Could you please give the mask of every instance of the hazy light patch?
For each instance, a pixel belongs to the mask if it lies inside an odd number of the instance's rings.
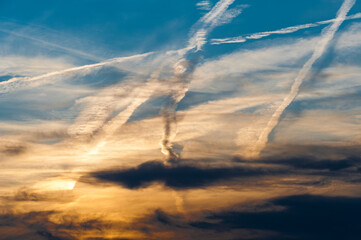
[[[48,179],[50,180],[43,181],[38,183],[34,185],[34,188],[37,189],[45,191],[49,191],[68,190],[73,190],[76,184],[76,182],[75,180],[65,179]]]

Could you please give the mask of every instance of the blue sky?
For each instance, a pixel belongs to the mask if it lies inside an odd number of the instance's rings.
[[[20,31],[30,31],[49,41],[61,42],[64,47],[70,47],[100,55],[105,58],[127,54],[157,50],[182,46],[187,40],[190,28],[205,12],[194,7],[195,1],[178,1],[166,2],[159,0],[149,1],[145,0],[141,1],[121,0],[123,1],[77,1],[70,4],[66,1],[37,1],[33,2],[19,1],[1,1],[1,10],[2,26]],[[330,19],[334,18],[337,11],[342,1],[280,1],[275,2],[255,0],[255,1],[242,1],[234,4],[251,5],[241,15],[229,24],[215,30],[210,34],[216,38],[230,37],[257,32],[275,30],[286,27]],[[53,49],[41,49],[45,46],[38,45],[32,54],[49,51],[55,54],[64,54],[64,52],[58,52]],[[357,12],[359,6],[357,2],[350,14]]]
[[[350,233],[339,230],[325,230],[334,223],[323,217],[324,211],[306,211],[306,219],[317,219],[323,223],[318,229],[310,228],[297,221],[304,205],[308,209],[323,204],[328,208],[342,209],[343,204],[352,204],[358,212],[360,195],[361,93],[361,2],[357,0],[308,0],[302,1],[270,0],[138,0],[21,1],[0,0],[0,176],[0,234],[11,239],[122,239],[180,239],[211,239],[234,239],[237,235],[250,239],[286,239],[290,236],[296,239],[351,239],[359,234],[353,215],[349,213],[351,220],[343,224],[350,226]],[[268,218],[290,223],[289,227],[262,224]],[[336,211],[333,216],[345,218],[347,214]],[[1,227],[11,218],[11,227]]]

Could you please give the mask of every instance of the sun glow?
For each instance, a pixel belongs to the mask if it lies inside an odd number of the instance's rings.
[[[47,191],[69,190],[73,190],[76,184],[76,182],[75,180],[65,179],[54,179],[48,181],[37,183],[34,187],[37,189]]]

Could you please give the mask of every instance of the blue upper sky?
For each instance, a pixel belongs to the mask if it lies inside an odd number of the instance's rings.
[[[24,31],[33,36],[49,42],[57,42],[64,46],[77,49],[98,55],[104,58],[135,53],[166,49],[170,49],[184,45],[188,38],[190,27],[207,11],[197,8],[195,1],[189,0],[185,1],[179,0],[166,1],[160,0],[141,0],[137,1],[129,0],[114,1],[110,0],[102,1],[90,0],[68,1],[10,1],[2,0],[0,4],[0,11],[1,27],[9,30]],[[312,0],[296,1],[280,0],[276,1],[260,0],[251,1],[237,1],[232,5],[248,5],[244,12],[231,23],[216,29],[211,33],[211,37],[220,38],[237,36],[257,32],[273,30],[296,25],[315,22],[334,18],[342,0]],[[31,54],[46,53],[65,54],[49,47],[38,45],[35,50],[24,49]],[[357,12],[361,5],[357,2],[349,14]],[[314,34],[319,33],[319,27]],[[216,3],[211,1],[210,6]]]

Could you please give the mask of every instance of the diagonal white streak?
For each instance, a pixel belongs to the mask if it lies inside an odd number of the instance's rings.
[[[100,102],[94,102],[82,112],[75,122],[68,130],[71,136],[93,136],[94,132],[100,129],[96,135],[106,141],[109,135],[113,134],[116,130],[127,122],[137,108],[149,99],[157,90],[162,83],[157,78],[163,67],[153,73],[151,78],[147,80],[144,86],[139,89],[141,93],[137,94],[137,89],[129,95],[133,100],[127,107],[116,116],[108,121],[105,120],[113,110],[111,105],[114,100],[113,96],[104,96]],[[43,83],[48,83],[55,80],[49,78],[88,70],[100,67],[105,65],[118,63],[124,61],[135,58],[147,56],[152,53],[146,53],[128,57],[110,59],[99,63],[81,66],[53,72],[47,73],[39,76],[14,78],[0,83],[0,93],[11,91],[22,86],[35,85]],[[205,16],[198,21],[196,25],[196,30],[190,39],[187,48],[177,51],[179,60],[185,60],[185,55],[192,50],[198,51],[205,43],[206,34],[214,28],[221,21],[220,17],[226,12],[228,8],[235,0],[220,0]],[[174,100],[173,107],[175,115],[175,107],[183,98],[188,89],[185,83],[186,79],[174,75],[168,86],[181,82],[182,87],[172,91],[172,96]],[[165,147],[171,151],[171,142]],[[237,12],[229,17],[230,18],[236,16]],[[175,68],[175,72],[179,71]],[[117,91],[121,89],[113,89]]]
[[[218,21],[217,20],[227,9],[235,0],[221,0],[200,20],[203,21],[201,22],[214,24]]]
[[[168,157],[167,161],[172,162],[177,161],[179,157],[173,149],[172,145],[172,141],[170,140],[171,132],[175,129],[177,124],[176,115],[176,108],[179,102],[183,99],[187,92],[189,83],[190,82],[186,67],[179,64],[174,66],[174,78],[183,84],[182,89],[174,91],[172,95],[172,100],[163,108],[164,130],[163,137],[160,143],[162,153]],[[206,36],[214,27],[218,25],[221,20],[222,15],[226,12],[228,8],[235,0],[220,0],[205,16],[201,18],[197,25],[200,26],[195,32],[192,38],[190,38],[188,47],[185,48],[184,51],[180,51],[180,59],[179,63],[182,61],[187,61],[184,57],[188,52],[195,48],[196,52],[200,50],[206,43]],[[177,67],[185,68],[184,69],[185,74],[178,72]],[[239,12],[234,15],[230,16],[233,17],[237,16],[240,12]],[[175,133],[173,137],[175,137]]]
[[[18,77],[12,78],[6,81],[0,82],[0,93],[11,92],[19,87],[28,86],[26,85],[36,84],[40,81],[49,82],[45,79],[52,77],[54,77],[71,73],[88,70],[101,67],[107,65],[118,63],[137,58],[146,57],[154,52],[148,52],[150,53],[139,54],[131,56],[125,57],[120,57],[111,59],[101,62],[94,64],[85,65],[52,72],[37,76],[33,77]]]
[[[0,28],[0,31],[16,36],[34,41],[41,43],[50,47],[61,49],[68,52],[82,57],[86,59],[97,61],[101,61],[102,59],[93,55],[86,53],[82,51],[67,47],[63,46],[37,38],[24,34],[15,31],[11,31],[6,29]]]
[[[219,39],[212,39],[211,42],[212,45],[215,45],[231,43],[242,43],[252,39],[260,39],[272,35],[279,34],[277,35],[292,33],[300,30],[305,29],[316,27],[323,25],[329,24],[334,22],[338,20],[336,19],[331,19],[329,20],[321,21],[314,23],[305,24],[288,27],[277,30],[271,31],[267,31],[255,33],[244,36],[235,37]],[[348,20],[359,19],[361,18],[361,13],[357,13],[357,14],[352,15],[345,18],[344,20]]]
[[[142,54],[126,57],[122,57],[110,59],[99,63],[81,66],[67,69],[59,71],[52,72],[37,76],[33,77],[18,77],[12,78],[6,81],[0,82],[0,93],[8,92],[18,87],[20,87],[36,81],[46,79],[46,78],[60,75],[89,69],[99,67],[110,64],[117,63],[134,58],[139,57],[144,57],[154,52],[149,53]],[[194,39],[194,42],[190,42],[189,46],[185,50],[187,51],[180,51],[182,57],[188,52],[196,47],[199,48],[204,45],[203,40],[206,34],[210,27],[206,25],[217,23],[217,18],[227,10],[228,6],[234,2],[234,0],[221,0],[213,7],[211,11],[204,16],[200,21],[202,23],[202,27],[195,33],[191,39]],[[17,34],[17,35],[25,37],[25,36]],[[12,32],[10,33],[16,34]]]
[[[214,27],[218,25],[221,20],[222,15],[226,12],[228,8],[235,0],[220,0],[207,14],[200,19],[196,25],[200,26],[197,30],[189,40],[189,44],[187,48],[183,49],[186,50],[182,52],[183,56],[187,52],[195,48],[197,52],[198,51],[202,48],[202,46],[206,44],[206,36]],[[235,13],[232,17],[233,17],[237,16],[240,12],[240,11]]]
[[[221,0],[195,25],[199,26],[191,38],[187,47],[183,49],[176,51],[179,55],[179,61],[185,60],[184,56],[189,52],[196,48],[196,51],[200,50],[202,46],[206,43],[205,40],[206,35],[218,22],[220,16],[225,13],[227,9],[235,0]],[[132,103],[123,111],[118,114],[117,116],[110,120],[102,126],[102,132],[106,137],[111,134],[127,122],[137,108],[147,101],[154,93],[157,89],[158,84],[156,80],[163,67],[162,67],[154,72],[152,77],[146,82],[142,89],[147,89],[146,93],[141,96],[135,96]],[[188,89],[187,85],[181,89],[175,91],[172,95],[173,101],[170,107],[168,117],[164,117],[165,121],[165,130],[162,139],[160,143],[162,151],[165,155],[172,156],[176,156],[172,148],[172,144],[169,140],[172,128],[172,125],[176,125],[175,118],[175,110],[177,105],[184,97]],[[183,80],[183,86],[187,78],[176,76],[177,69],[174,68],[175,74],[171,80],[173,84]],[[73,128],[78,129],[74,125]],[[173,67],[176,68],[177,64]]]
[[[293,83],[289,94],[285,97],[283,101],[273,114],[270,119],[254,146],[253,150],[250,154],[252,158],[257,158],[262,150],[264,149],[268,141],[269,135],[272,131],[278,124],[280,118],[284,111],[296,97],[299,91],[299,89],[303,81],[307,76],[316,60],[317,60],[322,56],[326,49],[329,43],[333,38],[340,26],[346,18],[346,16],[349,11],[355,3],[356,0],[345,0],[342,5],[337,14],[337,16],[330,26],[325,28],[322,32],[321,39],[315,47],[314,51],[310,59],[307,61],[299,72]]]

